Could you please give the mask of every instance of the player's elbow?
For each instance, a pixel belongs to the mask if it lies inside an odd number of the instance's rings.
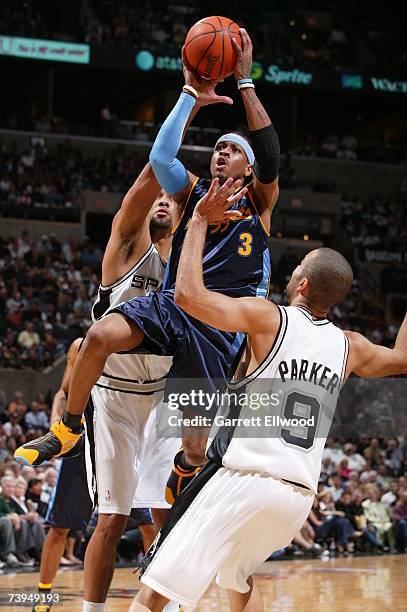
[[[152,148],[149,155],[149,160],[151,167],[154,171],[158,170],[164,166],[168,165],[168,161],[164,158],[163,152],[161,148],[155,144]]]
[[[180,287],[176,284],[174,296],[174,300],[177,305],[183,310],[188,311],[188,307],[190,307],[192,303],[192,293],[188,287]]]

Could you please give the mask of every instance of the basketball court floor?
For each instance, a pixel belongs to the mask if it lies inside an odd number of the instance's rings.
[[[264,563],[257,574],[256,579],[264,597],[266,612],[352,612],[407,611],[407,556],[403,555],[394,556],[343,558],[324,561],[318,560],[285,561]],[[64,570],[59,572],[55,584],[55,591],[60,592],[64,600],[62,604],[51,608],[57,612],[82,612],[83,571]],[[115,575],[105,610],[109,612],[120,612],[128,610],[129,605],[139,586],[138,580],[132,569],[117,569]],[[0,608],[12,612],[21,612],[24,608],[8,604],[8,593],[34,591],[38,580],[38,573],[0,575],[1,599]],[[229,611],[226,592],[213,585],[208,590],[197,609],[200,612],[209,612],[214,611],[225,612]]]

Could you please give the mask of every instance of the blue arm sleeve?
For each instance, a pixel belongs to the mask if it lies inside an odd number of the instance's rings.
[[[149,160],[155,175],[162,188],[170,195],[177,193],[186,187],[189,182],[188,172],[184,166],[176,157],[181,144],[183,132],[187,123],[190,114],[196,102],[193,96],[183,92],[177,102],[175,106],[163,124],[157,136],[150,153]]]

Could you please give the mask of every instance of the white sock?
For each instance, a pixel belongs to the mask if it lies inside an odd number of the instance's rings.
[[[85,601],[83,603],[83,612],[103,612],[105,607],[105,603],[97,603]]]
[[[171,601],[169,601],[163,609],[163,612],[178,612],[179,610],[179,604],[175,602]]]

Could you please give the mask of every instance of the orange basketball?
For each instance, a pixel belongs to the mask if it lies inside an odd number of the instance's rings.
[[[186,38],[184,46],[184,56],[189,68],[195,71],[201,76],[207,79],[213,79],[224,78],[233,72],[236,59],[236,53],[233,46],[232,39],[232,35],[241,47],[242,44],[239,29],[239,25],[229,18],[218,16],[211,16],[198,21],[189,31]]]

